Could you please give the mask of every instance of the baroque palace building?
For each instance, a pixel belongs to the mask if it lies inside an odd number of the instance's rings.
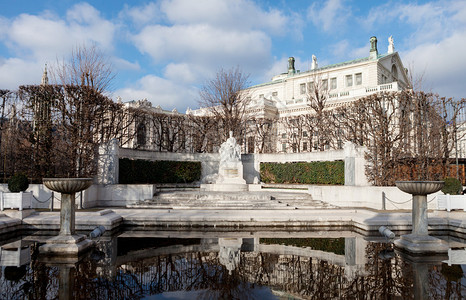
[[[407,72],[398,53],[394,48],[393,37],[389,38],[388,52],[381,54],[377,48],[377,37],[371,37],[367,57],[325,66],[318,66],[316,56],[312,56],[311,70],[302,71],[295,69],[295,59],[291,56],[288,61],[288,68],[287,72],[274,76],[270,82],[253,86],[245,90],[248,102],[247,113],[249,121],[244,123],[250,130],[245,130],[246,134],[241,142],[244,153],[267,152],[295,152],[324,151],[330,148],[328,144],[319,143],[318,133],[302,130],[293,132],[286,124],[288,120],[315,113],[310,104],[309,94],[311,90],[320,89],[319,93],[325,97],[325,109],[330,110],[375,93],[389,91],[400,91],[410,88],[410,82]],[[137,148],[152,150],[149,134],[142,123],[135,128],[138,132],[134,140],[125,145],[134,148],[143,143]],[[171,115],[183,115],[176,111],[164,111],[159,107],[153,108],[147,100],[127,102],[127,107],[144,107],[148,110],[157,111]],[[208,108],[193,110],[188,109],[185,115],[197,117],[208,116],[209,112]],[[260,138],[260,133],[254,127],[258,128],[258,122],[267,126],[267,137]],[[296,144],[289,136],[298,134],[306,138]],[[186,136],[182,140],[184,144],[191,142]],[[342,144],[340,140],[333,148],[341,148]],[[185,146],[187,152],[193,151],[189,146]],[[209,150],[216,151],[215,146]],[[315,136],[314,141],[309,135]]]

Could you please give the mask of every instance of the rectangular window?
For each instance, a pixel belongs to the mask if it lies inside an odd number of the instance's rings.
[[[286,152],[286,143],[282,143],[282,152]]]
[[[327,91],[328,89],[328,79],[324,79],[323,81],[322,79],[322,89],[323,91]]]
[[[282,138],[286,138],[286,133],[282,133]]]
[[[353,79],[352,75],[346,75],[346,85],[347,87],[351,87],[353,84]]]
[[[278,96],[278,92],[273,92],[272,95],[273,96],[275,97]]]
[[[358,73],[356,74],[355,75],[355,85],[362,85],[362,73]]]
[[[308,135],[307,131],[303,131],[303,137],[307,137]]]
[[[306,85],[307,84],[303,83],[301,84],[300,85],[300,94],[305,94],[306,92]]]
[[[330,89],[332,90],[337,88],[337,79],[335,78],[331,78],[330,81]]]
[[[297,149],[297,144],[295,143],[292,144],[292,149],[293,153],[296,153]]]
[[[303,152],[306,151],[307,151],[307,142],[303,142],[303,150],[302,148]]]
[[[308,91],[312,91],[310,92],[314,91],[315,87],[314,82],[309,82],[308,85]]]

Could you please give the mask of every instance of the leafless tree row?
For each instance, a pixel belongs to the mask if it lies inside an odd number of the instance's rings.
[[[283,144],[292,149],[278,149],[278,151],[306,152],[320,150],[341,149],[344,143],[348,141],[367,148],[365,157],[367,161],[366,174],[374,185],[393,185],[395,180],[438,180],[450,175],[448,166],[453,162],[452,157],[455,153],[456,142],[463,138],[465,130],[460,130],[464,122],[461,118],[461,112],[465,109],[466,99],[457,100],[421,92],[403,91],[401,92],[384,92],[371,95],[352,102],[342,103],[336,107],[328,107],[318,94],[312,94],[308,97],[309,109],[306,113],[296,116],[285,117],[280,120],[281,130],[278,134]]]

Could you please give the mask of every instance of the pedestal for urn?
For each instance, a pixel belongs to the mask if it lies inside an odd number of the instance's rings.
[[[412,213],[412,233],[410,234],[401,236],[401,238],[395,241],[395,246],[403,250],[416,254],[427,254],[444,253],[448,252],[449,247],[446,242],[435,237],[429,236],[428,231],[427,200],[427,195],[439,191],[444,185],[444,181],[397,181],[396,186],[401,190],[412,195],[413,196]]]
[[[59,235],[47,240],[45,244],[40,247],[39,252],[45,254],[52,254],[66,256],[78,255],[80,253],[86,250],[94,244],[94,242],[88,239],[83,235],[77,235],[75,232],[75,193],[79,192],[86,189],[92,185],[92,178],[44,178],[43,183],[48,189],[61,193],[60,226],[60,230]]]

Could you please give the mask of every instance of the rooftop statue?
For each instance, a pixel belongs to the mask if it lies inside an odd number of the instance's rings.
[[[318,64],[317,63],[317,59],[315,55],[312,55],[312,59],[311,70],[313,70],[317,69]]]
[[[388,39],[389,44],[388,47],[388,53],[393,53],[394,51],[394,41],[392,36],[391,35]]]
[[[221,165],[225,163],[232,162],[237,162],[241,161],[241,149],[239,145],[237,144],[236,140],[233,136],[233,134],[231,130],[229,133],[229,137],[221,146],[219,150],[220,156],[220,163]]]

